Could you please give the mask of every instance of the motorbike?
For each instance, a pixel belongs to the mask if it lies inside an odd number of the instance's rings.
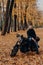
[[[20,52],[25,53],[30,51],[36,51],[36,53],[38,53],[38,48],[39,48],[39,45],[37,46],[36,43],[34,43],[34,40],[32,44],[31,41],[29,41],[29,39],[25,37],[23,37],[23,35],[17,34],[17,38],[19,38],[19,40],[16,43],[13,48],[10,55],[12,57],[16,56],[16,55],[19,49],[20,49]],[[37,44],[38,44],[39,41],[41,39],[38,37],[36,38]],[[33,45],[32,45],[33,44]]]

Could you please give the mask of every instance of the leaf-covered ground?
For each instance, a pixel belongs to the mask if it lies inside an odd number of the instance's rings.
[[[39,50],[40,54],[38,55],[34,53],[30,52],[25,54],[21,53],[20,50],[18,51],[17,55],[13,58],[10,57],[10,55],[11,51],[17,40],[16,35],[17,33],[24,34],[22,35],[26,36],[26,31],[20,31],[16,33],[13,32],[9,34],[4,35],[6,36],[1,36],[1,32],[0,35],[0,65],[43,65],[43,29],[41,28],[39,29],[35,29],[36,33],[40,38],[39,44],[40,46]]]

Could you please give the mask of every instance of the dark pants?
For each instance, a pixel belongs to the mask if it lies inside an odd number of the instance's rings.
[[[38,44],[32,40],[30,42],[30,50],[32,51],[36,51],[34,52],[38,53]]]

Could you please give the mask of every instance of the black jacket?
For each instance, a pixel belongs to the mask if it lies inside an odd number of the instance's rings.
[[[32,38],[36,39],[36,34],[34,30],[35,29],[29,29],[27,32],[28,39],[30,37],[34,37]]]

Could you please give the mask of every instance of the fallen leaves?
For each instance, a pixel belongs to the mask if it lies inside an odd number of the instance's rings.
[[[20,52],[20,50],[18,51],[17,55],[13,58],[10,57],[10,53],[14,45],[15,45],[16,41],[17,41],[16,34],[15,33],[11,33],[9,35],[6,35],[4,37],[0,35],[0,65],[43,65],[43,34],[42,34],[43,32],[42,33],[43,29],[41,30],[41,29],[36,29],[36,32],[38,36],[40,36],[41,39],[40,42],[39,42],[40,48],[39,51],[40,51],[40,54],[38,55],[34,53],[31,52],[30,53],[27,53],[25,54]],[[23,34],[24,36],[26,36],[26,31],[21,31],[17,33]],[[41,31],[41,32],[40,32]],[[22,32],[22,33],[21,32]],[[25,33],[24,33],[25,32]]]

